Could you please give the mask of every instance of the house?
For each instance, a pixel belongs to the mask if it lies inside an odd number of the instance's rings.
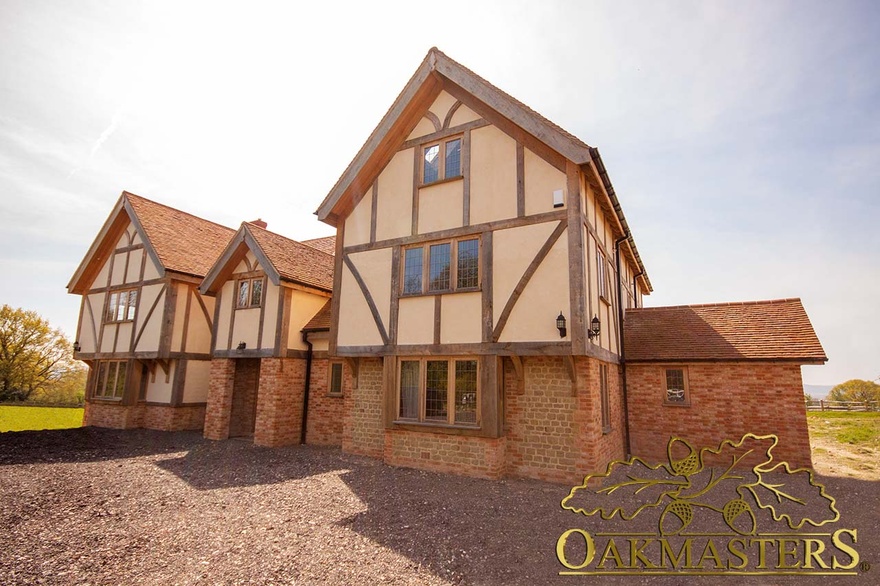
[[[67,286],[69,293],[82,295],[74,356],[90,365],[83,424],[121,428],[142,427],[165,430],[202,429],[211,363],[214,299],[202,296],[198,288],[204,276],[235,232],[230,229],[124,191]]]
[[[341,361],[329,362],[327,349],[329,324],[320,324],[322,316],[329,314],[329,301],[333,280],[333,256],[324,251],[333,249],[333,238],[301,243],[268,231],[264,222],[244,222],[208,272],[200,286],[200,292],[215,299],[215,306],[210,383],[204,433],[210,440],[241,436],[252,436],[256,445],[273,446],[303,442],[339,445],[342,437],[343,375]]]
[[[510,475],[571,483],[629,454],[663,462],[669,437],[677,436],[703,448],[750,433],[780,435],[775,456],[797,466],[811,465],[799,365],[825,363],[825,354],[799,299],[644,308],[653,287],[599,152],[437,50],[433,48],[317,210],[318,219],[336,228],[335,236],[299,242],[271,232],[263,221],[245,222],[235,231],[124,192],[67,288],[83,297],[76,356],[91,365],[85,424],[202,430],[206,438],[249,437],[258,445],[275,446],[299,442],[334,445],[396,465],[494,478]]]
[[[653,289],[600,153],[434,48],[428,55],[315,213],[337,231],[329,354],[347,359],[359,375],[346,401],[343,450],[378,457],[391,464],[495,478],[510,475],[571,482],[629,453],[664,460],[668,432],[709,445],[745,432],[772,433],[783,429],[792,462],[809,465],[809,446],[801,398],[799,365],[825,362],[825,356],[799,300],[722,306],[717,321],[699,319],[711,310],[643,309],[643,297]],[[681,345],[667,354],[652,336],[654,320]],[[788,352],[789,335],[803,344],[803,352]],[[738,405],[763,406],[762,410],[739,409],[736,417],[727,417]],[[779,323],[796,320],[796,332]],[[780,412],[792,422],[780,424]]]

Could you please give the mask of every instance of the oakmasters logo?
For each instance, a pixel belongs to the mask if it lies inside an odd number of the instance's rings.
[[[671,438],[667,446],[668,463],[652,465],[638,458],[610,463],[605,473],[587,476],[582,485],[573,488],[562,501],[562,508],[591,518],[589,529],[570,528],[557,539],[556,554],[564,569],[559,575],[855,575],[870,568],[858,558],[856,529],[834,528],[840,516],[834,500],[815,479],[811,470],[791,468],[787,462],[774,461],[772,452],[778,441],[778,436],[746,434],[737,442],[726,440],[716,448],[696,448],[680,438]]]

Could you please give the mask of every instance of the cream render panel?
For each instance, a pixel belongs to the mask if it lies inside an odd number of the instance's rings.
[[[126,353],[130,351],[131,344],[134,327],[132,322],[121,322],[116,325],[117,331],[113,343],[114,347],[113,352],[118,353]]]
[[[383,341],[368,305],[354,277],[346,265],[342,264],[342,272],[340,289],[339,313],[337,339],[337,346],[383,345]]]
[[[170,285],[175,290],[177,295],[175,306],[174,321],[172,325],[172,333],[170,350],[173,352],[179,352],[183,351],[183,342],[184,324],[186,317],[186,308],[189,301],[189,292],[187,284],[172,281]]]
[[[168,375],[159,365],[155,365],[153,374],[147,374],[147,380],[145,398],[146,402],[159,403],[170,403],[172,395],[173,384],[176,368],[177,370],[178,360],[170,360],[169,363]]]
[[[135,231],[132,237],[131,245],[140,245],[144,243],[140,235],[137,231]]]
[[[110,267],[112,255],[103,265],[94,280],[91,286],[91,289],[105,287],[108,283],[110,272]]]
[[[161,277],[161,273],[160,268],[156,265],[151,256],[147,253],[147,258],[145,264],[144,276],[144,280],[151,280],[156,279]]]
[[[258,339],[260,316],[260,307],[235,309],[235,318],[233,324],[232,346],[235,347],[241,342],[245,342],[248,349],[253,349],[258,348]]]
[[[125,278],[125,283],[130,284],[139,282],[141,279],[141,266],[145,253],[145,249],[136,249],[129,252],[128,265]]]
[[[439,120],[442,125],[450,109],[455,103],[457,99],[445,91],[441,91],[429,109]]]
[[[81,347],[81,352],[86,353],[92,353],[96,352],[97,337],[97,332],[100,331],[102,310],[104,303],[105,294],[103,293],[84,295],[82,310],[78,330],[78,341]]]
[[[364,281],[377,308],[383,324],[387,332],[390,321],[391,289],[392,248],[384,248],[347,255],[349,259],[356,268]]]
[[[493,303],[495,326],[504,307],[520,279],[547,239],[558,226],[558,222],[548,222],[495,231],[493,237]],[[566,266],[565,273],[569,272]],[[565,233],[560,238],[565,238]]]
[[[308,340],[312,343],[314,352],[329,352],[329,338],[318,338],[312,339],[311,335]]]
[[[280,319],[278,307],[281,287],[274,284],[267,278],[264,285],[263,298],[262,302],[265,307],[263,318],[262,338],[259,342],[259,347],[265,349],[274,349],[276,331],[279,326],[279,319]]]
[[[560,338],[556,325],[556,319],[561,309],[567,318],[571,318],[570,288],[568,268],[568,241],[563,234],[551,249],[530,280],[517,301],[499,338],[499,342],[530,341],[557,341],[570,339],[570,331],[565,338]]]
[[[558,190],[567,190],[567,176],[525,147],[524,152],[524,180],[525,214],[530,215],[553,211],[553,191]]]
[[[481,116],[463,104],[462,104],[453,115],[450,122],[450,127],[454,127],[473,121],[481,119]]]
[[[196,288],[194,289],[190,303],[189,314],[189,324],[187,330],[187,337],[185,347],[186,352],[201,353],[211,353],[211,339],[212,333],[210,324],[204,313],[199,302],[200,297],[207,311],[207,315],[213,319],[213,311],[215,302],[214,298],[201,295]],[[189,371],[187,371],[187,378],[189,375]]]
[[[465,343],[478,343],[482,341],[482,295],[479,291],[470,293],[450,294],[442,295],[441,308],[441,319],[440,340],[442,344]]]
[[[210,376],[210,360],[188,360],[186,368],[186,373],[182,398],[182,402],[187,403],[204,403],[207,399]]]
[[[110,286],[123,285],[125,278],[125,264],[128,254],[125,252],[121,253],[115,253],[111,258],[112,260]]]
[[[434,296],[427,295],[417,297],[401,298],[399,302],[398,337],[398,345],[417,344],[432,344],[434,337]]]
[[[114,350],[114,343],[117,332],[118,323],[108,323],[103,325],[103,330],[100,342],[99,352],[104,353],[112,353]]]
[[[140,352],[158,350],[161,331],[165,295],[162,284],[157,284],[142,287],[138,302],[136,329],[135,337],[140,337],[134,350]],[[150,312],[155,303],[155,308]],[[147,319],[149,313],[149,321]]]
[[[236,266],[233,273],[245,273],[258,270],[261,268],[255,256],[251,250],[247,250],[245,256]]]
[[[362,197],[349,216],[346,218],[344,226],[344,245],[348,246],[370,242],[372,203],[372,198],[368,192],[366,195]]]
[[[291,289],[291,296],[290,314],[288,336],[288,349],[306,350],[307,346],[302,340],[301,330],[327,302],[328,298],[323,296],[295,289]]]
[[[451,228],[463,226],[463,180],[455,180],[426,186],[419,189],[418,203],[419,207],[418,232],[424,234]]]
[[[434,124],[426,117],[422,117],[408,137],[407,140],[411,140],[428,135],[436,131]]]
[[[397,153],[383,170],[378,178],[378,192],[376,222],[376,240],[383,240],[407,236],[411,234],[413,175],[413,165],[414,149],[407,149]]]
[[[235,296],[235,280],[229,280],[223,284],[219,296],[220,309],[217,313],[217,322],[215,325],[217,332],[215,350],[229,350],[229,331],[231,320],[231,315],[234,310]]]
[[[471,131],[470,222],[475,224],[517,216],[517,198],[516,141],[494,126],[488,126]]]

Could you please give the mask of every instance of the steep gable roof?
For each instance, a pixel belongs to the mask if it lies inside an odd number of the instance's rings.
[[[301,243],[331,255],[335,255],[336,241],[336,235],[306,240],[300,241]]]
[[[628,309],[625,316],[624,329],[627,362],[716,361],[785,361],[806,364],[822,364],[827,358],[800,300],[795,298],[765,301]]]
[[[577,165],[592,167],[602,183],[622,232],[627,236],[627,243],[648,292],[653,290],[623,212],[598,151],[470,70],[433,47],[377,126],[321,204],[315,213],[320,220],[335,226],[356,203],[416,125],[433,100],[447,84],[458,87],[552,149]]]
[[[252,251],[271,280],[277,286],[283,281],[330,292],[333,284],[333,257],[317,249],[267,230],[250,222],[244,222],[211,267],[200,287],[202,293],[216,293],[229,277],[248,250]]]
[[[117,241],[128,223],[132,223],[144,242],[144,247],[163,275],[168,271],[199,277],[204,276],[233,234],[232,229],[139,196],[124,190],[68,285],[70,293],[83,293],[112,252]]]

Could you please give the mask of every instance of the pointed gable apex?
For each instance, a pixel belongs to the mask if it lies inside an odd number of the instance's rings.
[[[590,147],[569,133],[452,59],[434,47],[430,49],[424,60],[316,212],[320,220],[335,226],[338,222],[365,192],[374,179],[404,141],[445,85],[460,88],[475,100],[506,118],[557,152],[576,164],[586,164],[592,161]]]

